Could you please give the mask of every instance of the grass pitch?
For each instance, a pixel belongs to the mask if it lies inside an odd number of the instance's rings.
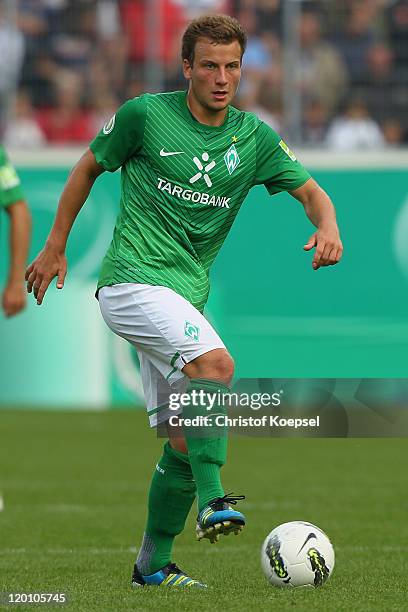
[[[174,560],[189,573],[210,585],[209,590],[131,589],[130,584],[131,571],[144,526],[146,495],[152,470],[160,454],[162,443],[149,428],[144,412],[68,413],[0,411],[0,489],[4,502],[0,517],[0,590],[26,593],[63,592],[70,598],[67,606],[45,606],[45,610],[113,611],[160,610],[292,610],[335,611],[406,610],[408,598],[407,569],[408,548],[406,471],[408,443],[407,439],[269,439],[232,437],[228,464],[224,469],[223,479],[227,491],[246,494],[248,499],[239,506],[247,516],[248,524],[240,536],[223,538],[215,545],[194,540],[195,509],[191,513],[186,530],[176,541]],[[259,550],[265,535],[279,523],[297,519],[306,520],[316,524],[328,533],[336,550],[336,567],[330,581],[320,590],[303,589],[281,590],[268,585],[260,569]],[[40,605],[18,606],[22,610],[32,610]]]

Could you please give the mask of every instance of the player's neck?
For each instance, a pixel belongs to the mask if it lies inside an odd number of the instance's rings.
[[[200,123],[214,127],[218,127],[224,124],[228,111],[228,107],[219,111],[212,111],[202,106],[195,98],[189,90],[186,99],[187,106],[192,116]]]

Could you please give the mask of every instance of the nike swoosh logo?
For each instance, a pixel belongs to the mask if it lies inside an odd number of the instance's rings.
[[[300,549],[297,554],[299,555],[302,550],[305,546],[309,540],[313,539],[317,539],[317,538],[316,534],[312,533],[310,533],[307,537],[305,541]]]
[[[181,151],[179,151],[171,152],[173,151],[168,152],[164,151],[163,147],[160,152],[160,156],[164,157],[181,154],[185,153]]]

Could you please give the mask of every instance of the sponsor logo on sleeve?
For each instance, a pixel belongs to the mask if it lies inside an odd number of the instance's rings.
[[[110,134],[114,128],[115,124],[116,115],[113,115],[109,121],[104,125],[103,129],[103,133],[106,135]]]
[[[296,161],[297,159],[295,155],[288,146],[283,140],[280,140],[279,145],[282,149],[288,156],[292,161]]]
[[[13,166],[7,164],[0,168],[0,188],[6,191],[11,189],[19,185],[20,185],[20,180]]]

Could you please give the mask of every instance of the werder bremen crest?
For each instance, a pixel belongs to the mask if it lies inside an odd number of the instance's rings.
[[[240,159],[236,148],[234,144],[228,149],[224,157],[224,161],[227,167],[229,174],[231,175],[235,170],[238,166],[240,162]]]
[[[185,321],[185,326],[184,330],[185,334],[186,337],[190,338],[196,342],[200,341],[199,340],[200,328],[197,326],[187,321]]]

